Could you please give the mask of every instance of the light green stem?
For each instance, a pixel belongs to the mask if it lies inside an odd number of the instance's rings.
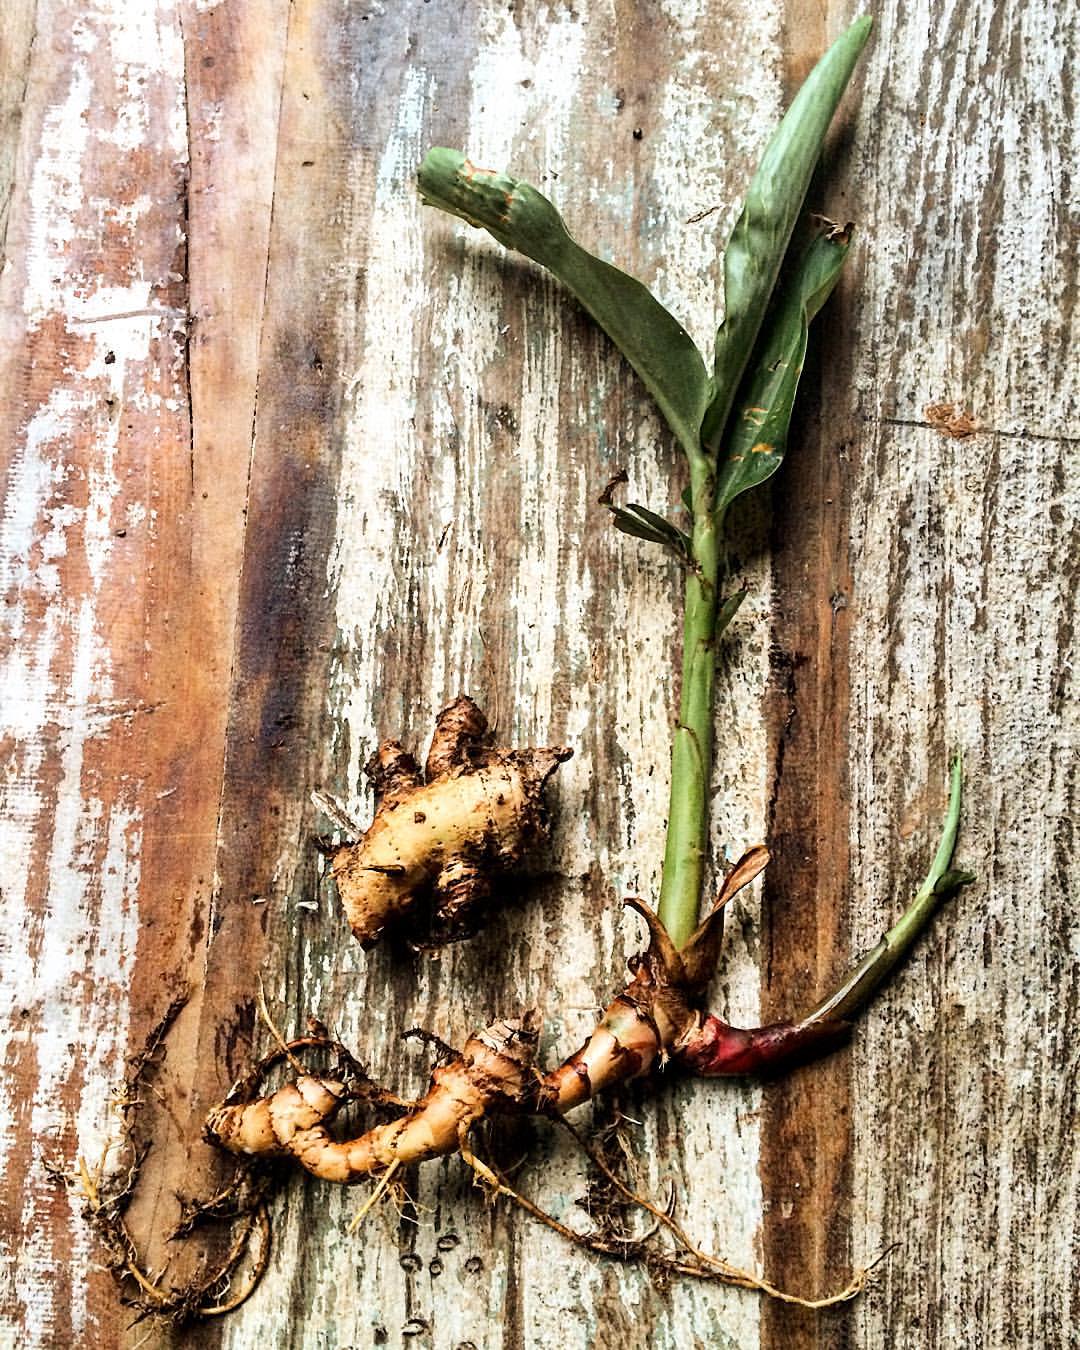
[[[677,949],[683,946],[696,928],[704,878],[708,830],[709,781],[712,753],[718,602],[719,546],[720,523],[713,514],[714,477],[692,464],[691,502],[694,521],[691,552],[695,565],[686,574],[683,659],[679,717],[673,741],[669,814],[658,914]]]
[[[691,503],[694,522],[691,546],[693,564],[686,574],[683,651],[679,717],[673,741],[669,814],[658,913],[677,949],[685,945],[697,926],[708,849],[709,786],[712,760],[716,659],[716,644],[745,598],[745,589],[719,602],[720,548],[725,513],[714,510],[715,479],[707,463],[691,461]]]
[[[895,967],[903,960],[942,902],[974,878],[970,873],[949,871],[960,822],[962,790],[961,760],[958,754],[952,764],[949,806],[940,842],[928,874],[909,907],[875,947],[856,964],[837,991],[811,1012],[804,1020],[804,1024],[830,1020],[849,1019],[866,1005],[875,992],[883,985]]]

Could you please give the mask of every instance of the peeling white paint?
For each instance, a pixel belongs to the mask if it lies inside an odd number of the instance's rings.
[[[5,616],[14,639],[0,670],[0,732],[17,746],[3,790],[0,842],[6,901],[0,912],[0,986],[8,1025],[34,1025],[36,1080],[31,1102],[12,1100],[13,1084],[0,1080],[0,1167],[8,1165],[16,1120],[38,1141],[22,1196],[22,1241],[9,1292],[27,1311],[19,1343],[29,1348],[53,1345],[57,1312],[70,1319],[76,1344],[89,1334],[85,1272],[100,1256],[73,1195],[68,1260],[73,1303],[62,1311],[53,1307],[56,1252],[54,1193],[41,1167],[44,1160],[72,1167],[75,1148],[94,1164],[112,1123],[109,1086],[121,1071],[128,1027],[127,990],[138,937],[139,859],[142,835],[137,782],[97,785],[91,767],[96,746],[111,733],[115,695],[108,630],[117,578],[114,518],[119,502],[145,519],[151,503],[133,501],[118,472],[123,421],[107,410],[168,411],[154,387],[152,341],[168,313],[152,302],[153,275],[144,275],[137,244],[128,281],[103,281],[97,255],[107,218],[127,226],[135,239],[155,203],[147,192],[113,209],[93,177],[96,156],[147,150],[174,162],[185,150],[183,107],[176,84],[172,119],[166,128],[150,126],[147,93],[183,74],[171,6],[129,6],[118,1],[84,9],[67,34],[76,55],[40,119],[27,192],[15,204],[26,240],[20,272],[7,268],[4,299],[31,335],[53,321],[70,337],[56,346],[68,360],[21,430],[0,528],[0,575],[9,603]],[[42,838],[49,840],[44,880],[26,868]],[[55,803],[40,788],[47,762],[56,764]],[[71,447],[94,434],[90,460],[76,461]],[[103,96],[99,81],[112,73],[121,97]],[[44,888],[44,906],[34,915],[30,885]],[[60,40],[45,26],[38,41]],[[95,788],[108,790],[108,807]]]
[[[581,552],[607,468],[587,432],[578,451],[563,424],[567,390],[580,401],[582,425],[589,426],[595,357],[556,342],[568,301],[540,275],[518,310],[506,311],[502,253],[483,233],[418,210],[412,179],[434,90],[422,68],[405,73],[391,135],[379,160],[369,217],[362,355],[345,378],[353,401],[343,466],[340,522],[330,577],[348,647],[331,689],[331,708],[349,727],[348,791],[355,794],[363,761],[373,747],[381,681],[378,633],[401,619],[394,579],[415,568],[409,506],[416,467],[432,461],[439,523],[449,525],[446,546],[417,570],[421,596],[410,607],[413,622],[434,625],[440,634],[423,686],[431,707],[412,709],[413,724],[422,729],[440,700],[479,678],[475,641],[494,564],[483,529],[484,474],[491,471],[490,430],[482,418],[486,372],[520,362],[522,375],[509,454],[520,481],[521,511],[516,549],[498,562],[514,622],[511,652],[512,709],[501,712],[501,728],[525,742],[550,740],[554,718],[579,755],[559,771],[556,867],[570,877],[601,864],[613,900],[595,937],[560,944],[557,999],[537,989],[560,1051],[572,1050],[623,976],[621,957],[641,944],[639,927],[617,904],[620,886],[656,897],[663,844],[669,738],[675,587],[663,565],[640,558],[632,541],[618,539],[610,552],[620,575],[594,577]],[[469,66],[468,152],[476,161],[530,177],[555,198],[597,194],[571,178],[580,152],[569,140],[587,75],[602,68],[603,29],[564,12],[525,32],[509,11],[492,3],[475,14],[479,42]],[[698,1084],[678,1097],[687,1129],[705,1121],[700,1140],[681,1141],[691,1156],[708,1156],[711,1183],[686,1202],[690,1227],[732,1259],[752,1266],[761,1202],[754,1089]],[[761,698],[767,674],[768,569],[761,563],[749,571],[753,593],[738,628],[739,659],[722,682],[723,717],[739,728],[739,771],[724,775],[716,844],[735,851],[761,837],[765,782]],[[593,783],[588,751],[597,715],[589,618],[599,588],[619,587],[626,615],[608,645],[620,651],[619,737],[628,759],[625,777],[611,788],[632,801],[633,839],[600,839],[587,814]],[[701,206],[702,181],[677,164],[659,171],[655,263],[678,251],[677,265],[665,261],[669,303],[701,333],[710,355],[721,261],[712,232],[683,228],[681,219]],[[569,1261],[565,1283],[552,1286],[550,1235],[526,1228],[514,1258],[527,1301],[525,1326],[571,1325],[594,1302],[600,1271]],[[688,1287],[675,1294],[670,1335],[684,1340],[716,1316],[741,1345],[756,1337],[757,1304],[729,1291]],[[623,452],[634,469],[634,497],[665,507],[671,478],[655,416],[645,407]],[[677,144],[709,145],[713,134],[692,58],[667,77],[662,107],[680,108],[677,124],[657,130]],[[579,1158],[562,1148],[557,1167],[539,1170],[529,1187],[540,1202],[576,1225],[585,1175]],[[437,369],[445,370],[446,396],[430,399],[434,454],[412,426],[418,368],[432,369],[432,352],[419,350],[423,324],[409,331],[401,319],[428,310]],[[758,971],[746,951],[727,957],[725,985],[736,997],[734,1013],[755,1019]],[[480,1305],[471,1297],[439,1301],[438,1329],[448,1344],[475,1339]],[[463,243],[461,264],[441,271],[436,295],[424,277],[425,252],[442,248],[449,233]],[[640,1143],[661,1171],[675,1102],[651,1119]],[[378,993],[357,991],[357,1033],[378,1042]],[[758,76],[754,88],[766,121],[778,103],[778,84]],[[630,380],[616,356],[607,354],[598,393]],[[435,1167],[421,1172],[421,1204],[433,1204],[445,1182]],[[508,1258],[498,1253],[478,1297],[495,1298]],[[615,1271],[627,1307],[641,1297],[638,1272]],[[776,13],[771,8],[745,41],[775,41]],[[517,918],[536,944],[551,940],[534,910]],[[380,1277],[381,1305],[392,1306],[398,1276]],[[470,977],[454,955],[444,959],[452,982]],[[704,190],[728,188],[733,177],[714,171]],[[395,529],[390,502],[404,508]],[[302,1241],[290,1224],[286,1244]]]
[[[26,253],[26,282],[22,308],[31,327],[56,311],[57,290],[63,284],[66,267],[64,253],[75,242],[78,218],[84,204],[80,172],[90,139],[88,116],[93,92],[90,71],[84,63],[73,66],[66,96],[49,110],[42,130],[29,195],[34,211]]]
[[[376,176],[374,205],[367,226],[370,239],[363,320],[364,343],[355,369],[342,372],[347,389],[355,394],[343,454],[339,503],[341,526],[330,565],[329,584],[339,597],[339,628],[351,637],[366,664],[377,667],[378,657],[370,645],[373,637],[393,620],[396,598],[385,585],[371,585],[372,577],[389,578],[392,549],[405,543],[395,537],[393,505],[410,500],[411,477],[420,449],[410,415],[416,399],[416,351],[401,315],[417,313],[423,299],[419,203],[410,181],[422,151],[421,132],[432,91],[431,79],[416,69],[410,72],[398,106],[395,128],[382,153]],[[338,713],[351,729],[351,752],[345,804],[350,815],[363,819],[367,803],[361,798],[362,766],[373,745],[378,709],[372,706],[370,684],[343,682],[332,691]]]

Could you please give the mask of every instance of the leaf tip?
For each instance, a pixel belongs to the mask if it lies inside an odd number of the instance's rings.
[[[864,43],[873,29],[873,17],[869,14],[864,14],[854,21],[848,30],[853,38],[861,38]]]

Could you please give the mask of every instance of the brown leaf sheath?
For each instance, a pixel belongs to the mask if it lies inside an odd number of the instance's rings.
[[[387,924],[406,918],[429,891],[433,902],[429,932],[416,935],[419,945],[457,940],[475,931],[481,904],[489,898],[495,878],[518,867],[529,849],[547,835],[542,788],[557,766],[573,753],[565,748],[512,750],[485,745],[488,723],[473,700],[462,695],[439,713],[423,777],[412,756],[396,741],[384,741],[366,768],[380,800],[373,822],[360,841],[339,849],[331,867],[352,931],[364,947],[372,946]]]
[[[849,1030],[846,1023],[819,1019],[748,1029],[734,1028],[697,1006],[715,967],[721,930],[719,919],[726,903],[761,872],[770,859],[767,850],[759,845],[747,852],[729,872],[712,910],[681,950],[676,950],[658,917],[638,899],[626,900],[645,919],[651,935],[648,950],[630,961],[635,979],[606,1009],[600,1023],[582,1048],[542,1080],[538,1095],[538,1109],[562,1114],[607,1087],[645,1073],[671,1058],[698,1077],[768,1072],[836,1046]]]
[[[234,1153],[272,1157],[292,1156],[307,1170],[322,1179],[346,1184],[358,1181],[395,1163],[408,1164],[455,1152],[470,1127],[493,1110],[517,1107],[525,1098],[537,1036],[530,1020],[496,1022],[469,1039],[460,1058],[433,1071],[431,1088],[415,1109],[393,1122],[378,1126],[354,1140],[333,1140],[326,1126],[349,1097],[347,1085],[338,1080],[302,1077],[253,1102],[221,1105],[208,1116],[206,1131],[211,1141]]]

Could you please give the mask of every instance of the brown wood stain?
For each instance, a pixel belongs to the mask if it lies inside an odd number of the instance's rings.
[[[673,512],[686,475],[637,382],[577,307],[533,267],[417,204],[411,174],[429,144],[457,145],[551,194],[579,239],[642,277],[707,347],[719,316],[723,242],[752,168],[786,98],[853,12],[836,4],[559,3],[156,0],[143,5],[14,2],[0,14],[0,472],[4,585],[0,965],[9,998],[0,1158],[0,1329],[36,1347],[169,1343],[123,1309],[73,1202],[43,1168],[96,1156],[109,1125],[110,1086],[177,989],[192,990],[155,1083],[152,1151],[131,1228],[179,1277],[200,1254],[161,1243],[178,1202],[223,1174],[199,1136],[204,1110],[268,1038],[254,1011],[259,981],[286,1032],[316,1013],[395,1091],[419,1092],[430,1063],[403,1031],[419,1025],[456,1044],[488,1017],[541,1008],[545,1064],[576,1049],[642,938],[618,897],[658,891],[679,628],[677,569],[610,528],[596,496],[625,467],[630,499]],[[1064,7],[996,1],[916,11],[885,0],[862,74],[814,185],[811,205],[858,224],[846,278],[818,326],[790,457],[770,496],[737,514],[730,557],[751,593],[720,654],[714,858],[767,838],[776,856],[762,897],[734,904],[713,1002],[738,1021],[784,1016],[809,1006],[902,908],[934,848],[950,750],[964,748],[969,803],[961,856],[978,873],[838,1054],[781,1082],[632,1084],[618,1099],[653,1193],[675,1180],[681,1220],[707,1247],[803,1292],[824,1292],[898,1241],[860,1301],[816,1315],[701,1282],[658,1288],[644,1270],[588,1259],[501,1202],[490,1207],[456,1159],[408,1175],[415,1208],[382,1207],[347,1238],[360,1198],[296,1177],[275,1203],[271,1272],[241,1313],[172,1338],[197,1346],[852,1346],[1067,1346],[1078,1311],[1068,1269],[1075,1230],[1076,927],[1066,885],[1076,853],[1071,656],[1076,604],[1076,362],[1074,22]],[[488,931],[435,960],[351,944],[315,850],[317,786],[368,812],[360,765],[383,735],[422,745],[437,707],[462,691],[477,697],[510,742],[575,746],[552,794],[556,832],[539,877],[507,887]],[[568,1142],[541,1125],[491,1140],[526,1194],[578,1223],[587,1170]],[[979,429],[960,441],[941,434],[925,408],[962,405]]]

